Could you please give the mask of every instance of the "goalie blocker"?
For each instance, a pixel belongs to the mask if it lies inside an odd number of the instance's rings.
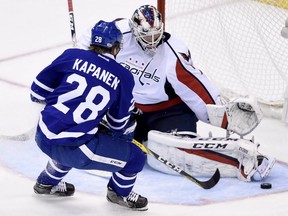
[[[150,149],[179,167],[189,174],[198,177],[210,177],[214,172],[216,167],[219,169],[222,177],[236,177],[240,180],[245,181],[249,181],[253,180],[258,181],[268,176],[269,173],[275,162],[274,158],[261,155],[258,152],[259,144],[254,143],[253,141],[240,138],[230,138],[200,137],[196,134],[189,132],[179,132],[165,133],[153,130],[148,133],[148,138],[147,145]],[[176,174],[152,157],[148,157],[147,160],[148,165],[157,170],[169,174]],[[197,136],[191,138],[191,134]]]

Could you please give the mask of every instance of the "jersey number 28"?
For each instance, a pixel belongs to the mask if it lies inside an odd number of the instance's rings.
[[[108,103],[110,99],[110,92],[101,86],[95,86],[90,89],[85,99],[85,102],[81,102],[75,109],[73,113],[73,119],[77,124],[87,121],[92,120],[97,118],[98,114],[99,111],[103,110]],[[67,82],[73,84],[71,83],[76,82],[79,84],[77,88],[71,91],[66,93],[59,96],[57,102],[54,106],[56,108],[60,111],[65,114],[69,111],[70,108],[63,104],[66,102],[82,95],[87,87],[87,83],[85,78],[81,76],[76,74],[72,74],[67,78]],[[82,115],[86,109],[89,109],[91,113],[90,114],[86,119],[82,118]],[[97,95],[101,94],[102,99],[97,105],[93,102]]]

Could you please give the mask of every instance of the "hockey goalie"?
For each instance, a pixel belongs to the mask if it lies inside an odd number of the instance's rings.
[[[210,121],[212,125],[221,127],[227,130],[227,136],[223,137],[213,137],[212,135],[205,137],[201,137],[197,134],[183,131],[179,132],[176,131],[168,133],[152,130],[148,134],[147,147],[169,161],[182,169],[186,172],[196,177],[210,177],[214,173],[216,168],[220,169],[221,177],[235,177],[243,181],[259,181],[267,177],[275,162],[275,158],[263,155],[258,152],[259,145],[252,140],[246,139],[243,136],[251,132],[260,122],[262,118],[262,112],[253,100],[244,98],[235,100],[224,105],[207,105],[208,112]],[[151,167],[159,171],[169,174],[178,174],[153,158],[148,156],[147,162]],[[240,138],[231,138],[231,133],[238,134]]]

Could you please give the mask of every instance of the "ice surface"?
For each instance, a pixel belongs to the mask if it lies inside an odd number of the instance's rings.
[[[36,177],[44,167],[47,159],[36,146],[33,137],[24,141],[16,141],[0,138],[0,216],[38,215],[45,216],[57,215],[62,216],[79,215],[83,216],[95,215],[99,216],[140,214],[152,216],[157,215],[221,215],[225,216],[244,215],[270,215],[287,215],[288,209],[287,203],[288,195],[288,161],[287,157],[288,143],[288,126],[278,120],[270,119],[264,119],[254,132],[256,142],[261,143],[260,150],[264,153],[277,157],[277,162],[267,181],[273,184],[271,190],[261,190],[259,182],[247,183],[241,182],[236,179],[222,179],[212,190],[204,190],[180,176],[171,176],[155,172],[147,166],[139,176],[136,183],[135,190],[148,197],[150,201],[148,211],[140,213],[131,211],[110,204],[105,200],[107,177],[101,177],[78,170],[72,170],[65,179],[74,183],[77,189],[74,197],[66,198],[60,198],[40,196],[35,195],[32,190]],[[29,87],[38,72],[72,44],[70,34],[67,1],[51,0],[32,0],[20,1],[14,0],[6,1],[2,0],[0,10],[1,29],[0,74],[0,98],[1,102],[0,111],[0,135],[13,136],[29,131],[35,126],[40,107],[30,102],[29,93]],[[155,5],[156,1],[132,0],[134,1],[124,0],[119,1],[107,0],[103,2],[88,0],[73,0],[77,35],[99,19],[112,20],[117,17],[129,17],[139,5],[150,3]],[[207,135],[209,130],[213,130],[213,134],[220,136],[225,135],[223,130],[199,123],[199,131],[201,135]]]

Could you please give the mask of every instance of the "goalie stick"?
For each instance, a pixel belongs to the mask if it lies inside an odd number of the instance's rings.
[[[190,175],[180,168],[173,164],[167,160],[163,158],[153,151],[146,147],[142,144],[134,139],[133,138],[132,143],[136,145],[144,152],[152,156],[162,163],[164,164],[176,172],[185,177],[189,180],[193,182],[204,189],[210,189],[216,185],[220,179],[220,173],[218,167],[212,177],[209,180],[205,181],[201,181]]]

